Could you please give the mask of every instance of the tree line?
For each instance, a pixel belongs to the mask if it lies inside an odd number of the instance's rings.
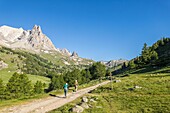
[[[0,78],[0,100],[14,99],[19,98],[23,98],[33,96],[36,94],[47,93],[50,91],[55,90],[63,89],[63,86],[66,81],[69,85],[71,88],[74,84],[74,81],[77,79],[80,85],[86,83],[90,82],[91,80],[100,79],[106,75],[106,67],[102,64],[98,62],[96,62],[90,67],[86,69],[81,70],[77,69],[72,70],[74,71],[69,71],[65,73],[61,74],[51,73],[51,83],[50,83],[48,88],[46,89],[45,90],[46,85],[40,81],[38,81],[34,84],[31,83],[26,74],[22,74],[14,73],[5,86]]]
[[[88,68],[82,70],[76,69],[72,70],[74,71],[69,71],[60,75],[58,75],[54,73],[53,74],[51,80],[51,82],[49,86],[49,91],[58,89],[62,89],[63,88],[63,84],[66,82],[68,83],[70,87],[74,86],[74,83],[76,79],[79,83],[79,85],[87,83],[91,81],[92,80],[100,79],[98,80],[102,79],[101,78],[106,76],[106,69],[105,65],[104,65],[99,62],[95,62],[97,63],[93,63],[93,65]]]

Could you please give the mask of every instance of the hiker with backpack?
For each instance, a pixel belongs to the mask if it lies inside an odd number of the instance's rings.
[[[75,80],[75,85],[74,83],[75,91],[76,93],[78,89],[78,82],[79,81]]]
[[[63,87],[64,88],[64,92],[65,98],[67,97],[68,87],[68,83],[65,83]]]

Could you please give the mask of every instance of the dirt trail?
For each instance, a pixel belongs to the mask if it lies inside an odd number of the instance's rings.
[[[67,98],[64,98],[63,95],[58,96],[54,97],[50,97],[45,99],[40,99],[23,105],[19,105],[8,108],[6,108],[0,111],[0,113],[45,113],[52,110],[60,107],[63,106],[63,105],[68,103],[85,94],[92,90],[93,90],[98,87],[102,85],[104,85],[108,83],[110,81],[107,81],[103,82],[94,86],[93,86],[86,88],[80,90],[75,93],[69,93]]]

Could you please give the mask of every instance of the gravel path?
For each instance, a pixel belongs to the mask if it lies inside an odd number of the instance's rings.
[[[98,87],[102,85],[104,85],[108,83],[110,81],[107,81],[103,82],[94,86],[93,86],[86,88],[80,90],[75,93],[69,93],[67,98],[64,98],[63,95],[58,96],[54,97],[44,98],[46,99],[40,99],[23,105],[19,105],[8,108],[6,108],[0,111],[0,113],[45,113],[52,110],[60,107],[63,106],[63,105],[68,103],[85,94],[92,90],[93,90]]]

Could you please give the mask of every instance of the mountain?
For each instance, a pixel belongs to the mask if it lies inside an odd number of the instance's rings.
[[[19,28],[19,29],[6,26],[4,26],[0,27],[1,45],[11,48],[20,48],[28,50],[32,50],[38,52],[42,50],[51,50],[55,51],[56,49],[55,47],[49,38],[44,34],[43,34],[41,29],[40,26],[35,25],[32,30],[26,30],[28,31],[21,29],[23,28]]]
[[[103,64],[107,66],[105,67],[113,67],[123,64],[124,62],[128,62],[128,60],[120,59],[116,60],[112,60],[108,61],[99,61]]]
[[[57,56],[58,59],[54,59],[54,58],[51,60],[60,60],[61,63],[61,61],[66,65],[77,65],[81,64],[84,65],[88,65],[92,63],[94,61],[88,59],[80,58],[76,52],[71,53],[71,52],[64,48],[65,49],[60,49],[55,47],[51,40],[44,34],[43,33],[40,26],[34,25],[35,26],[31,29],[33,30],[25,30],[21,28],[13,28],[5,25],[0,27],[0,45],[8,48],[15,49],[25,50],[29,52],[38,54],[42,55],[46,54],[53,54],[53,56]],[[44,55],[46,56],[48,55]]]
[[[61,53],[62,54],[70,56],[73,54],[66,49],[60,49],[56,48],[50,39],[44,34],[43,33],[40,26],[34,25],[35,26],[31,29],[33,30],[24,30],[21,28],[13,28],[5,25],[0,27],[0,45],[10,48],[15,49],[19,48],[20,49],[30,50],[38,53],[39,52],[44,52],[48,53],[50,51],[57,51]]]

